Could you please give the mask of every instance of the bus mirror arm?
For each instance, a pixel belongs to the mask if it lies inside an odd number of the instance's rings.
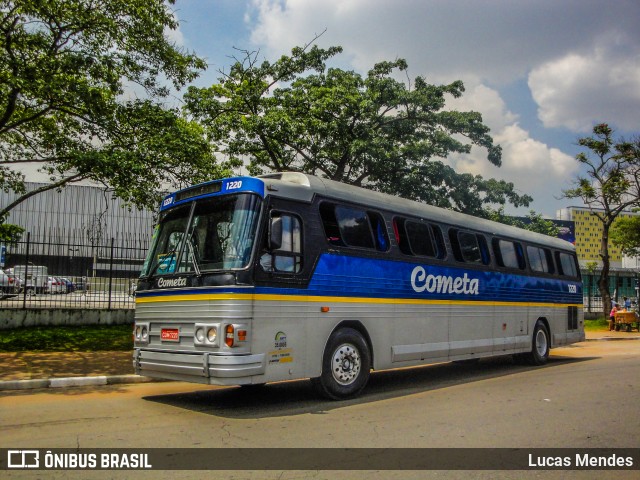
[[[281,248],[282,242],[282,233],[283,235],[282,221],[281,217],[272,217],[269,226],[269,242],[268,247],[270,251],[277,250]]]

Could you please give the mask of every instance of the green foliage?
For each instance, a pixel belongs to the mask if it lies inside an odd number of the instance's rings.
[[[598,266],[598,262],[592,261],[591,262],[587,262],[585,265],[585,267],[588,273],[592,275],[597,271]]]
[[[631,206],[640,206],[640,139],[633,142],[628,142],[621,139],[617,141],[613,138],[613,130],[606,124],[599,124],[593,127],[593,135],[579,139],[578,144],[590,150],[594,156],[584,152],[578,154],[576,158],[588,176],[578,176],[574,187],[563,192],[564,197],[569,199],[580,198],[592,211],[608,229],[620,213]]]
[[[636,216],[632,217],[620,217],[613,225],[611,231],[611,239],[613,244],[621,248],[622,252],[626,255],[635,257],[640,255],[640,216]]]
[[[32,327],[3,330],[0,339],[0,352],[12,352],[31,351],[35,352],[60,351],[128,351],[133,349],[132,330],[132,325],[114,325],[110,326],[102,325],[100,326],[67,326],[45,327]]]
[[[89,179],[112,187],[117,195],[138,206],[156,206],[162,182],[192,184],[194,171],[196,179],[224,174],[224,170],[218,165],[200,127],[182,118],[180,110],[168,108],[163,103],[170,92],[167,84],[179,88],[195,78],[206,65],[203,60],[176,47],[165,35],[165,29],[177,29],[177,21],[169,7],[171,0],[0,0],[0,188],[23,196],[0,212],[2,216],[25,198],[24,176],[16,171],[20,166],[35,163],[52,178],[51,188],[59,188],[68,183]]]
[[[293,49],[291,56],[284,56],[272,63],[265,61],[258,64],[257,53],[243,52],[244,57],[236,60],[228,73],[222,73],[218,83],[208,88],[189,88],[185,98],[187,111],[205,126],[218,151],[235,160],[250,159],[249,169],[254,175],[268,171],[300,171],[473,214],[482,214],[486,205],[510,202],[517,206],[526,206],[532,198],[515,192],[511,183],[456,172],[440,160],[453,153],[469,153],[473,144],[486,149],[488,160],[495,165],[501,164],[501,148],[495,145],[479,113],[450,111],[444,109],[447,96],[457,98],[463,94],[464,87],[460,80],[447,85],[431,85],[422,77],[417,77],[410,87],[393,77],[407,70],[407,63],[403,59],[376,64],[365,77],[352,71],[326,67],[325,62],[343,49],[337,46],[326,50],[307,46]]]
[[[7,243],[17,243],[21,239],[25,229],[21,226],[10,224],[0,223],[0,242]]]
[[[532,210],[529,212],[524,221],[516,217],[505,215],[503,207],[496,210],[490,210],[487,217],[491,220],[516,227],[557,238],[559,233],[558,227],[551,221],[544,218],[539,214]]]
[[[570,199],[579,198],[590,208],[592,214],[602,223],[602,233],[600,255],[602,267],[598,281],[599,290],[603,300],[603,315],[607,317],[611,306],[611,299],[609,291],[609,273],[610,267],[609,240],[611,227],[623,211],[631,207],[640,207],[640,138],[630,142],[623,139],[614,139],[614,130],[605,123],[593,126],[593,135],[579,139],[578,144],[590,151],[578,154],[576,158],[581,165],[581,170],[586,172],[586,176],[580,176],[576,179],[574,188],[564,191],[564,197]]]

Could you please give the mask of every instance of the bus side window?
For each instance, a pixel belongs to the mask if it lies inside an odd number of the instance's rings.
[[[447,250],[441,228],[439,226],[431,224],[431,226],[434,237],[436,243],[437,251],[437,258],[442,259],[446,258],[447,254]]]
[[[459,231],[452,228],[449,232],[450,241],[454,251],[454,255],[457,261],[468,263],[475,263],[488,265],[491,260],[486,241],[482,235],[464,231]]]
[[[384,218],[378,213],[374,211],[367,211],[348,206],[322,202],[320,206],[320,213],[327,241],[330,245],[374,249],[383,252],[389,251],[390,243]]]
[[[345,246],[344,242],[342,241],[337,219],[334,211],[335,205],[324,202],[320,204],[319,209],[326,237],[328,243],[335,246]]]
[[[541,273],[554,273],[553,259],[552,258],[551,253],[548,249],[532,246],[528,246],[526,248],[530,266],[533,271]]]
[[[377,250],[384,252],[389,251],[390,244],[387,233],[386,226],[384,220],[381,215],[376,212],[367,212],[367,215],[369,218],[373,232]]]
[[[575,257],[566,253],[560,252],[556,252],[556,261],[560,274],[567,277],[578,278],[578,269],[576,265]]]
[[[295,273],[299,273],[302,269],[302,231],[300,219],[296,216],[278,212],[273,212],[270,221],[270,227],[268,233],[272,238],[277,238],[279,244],[272,244],[272,250],[268,251],[261,256],[260,263],[264,271],[269,271]],[[271,237],[267,243],[273,243]],[[277,228],[277,232],[272,231]]]
[[[365,248],[371,249],[375,248],[373,234],[367,215],[365,211],[341,205],[335,206],[335,215],[338,222],[339,230],[343,241],[347,246]]]
[[[401,217],[395,217],[393,221],[394,231],[397,243],[401,252],[406,255],[424,256],[442,259],[446,257],[446,249],[440,228],[436,225],[409,220]]]
[[[492,243],[498,265],[507,268],[518,269],[522,270],[526,267],[521,245],[519,243],[495,238]]]
[[[393,220],[393,225],[396,242],[401,252],[406,255],[413,255],[409,243],[409,239],[407,235],[405,227],[406,223],[406,219],[399,217],[395,217]]]

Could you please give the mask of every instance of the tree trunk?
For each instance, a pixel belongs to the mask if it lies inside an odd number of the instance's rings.
[[[600,255],[602,262],[602,269],[597,283],[603,304],[603,312],[604,318],[608,320],[610,311],[612,307],[609,286],[610,258],[608,248],[608,243],[610,224],[606,223],[603,223],[603,232],[601,240],[601,248]]]

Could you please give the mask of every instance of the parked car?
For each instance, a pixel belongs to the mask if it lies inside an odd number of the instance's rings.
[[[0,269],[0,299],[10,296],[16,295],[19,293],[21,286],[21,282],[19,278],[12,274],[6,273]]]
[[[65,277],[60,277],[59,279],[62,283],[64,287],[64,292],[62,293],[71,293],[75,291],[76,289],[76,284],[72,281],[69,279]]]
[[[48,276],[47,283],[47,293],[52,294],[58,294],[66,292],[66,286],[56,277]]]

